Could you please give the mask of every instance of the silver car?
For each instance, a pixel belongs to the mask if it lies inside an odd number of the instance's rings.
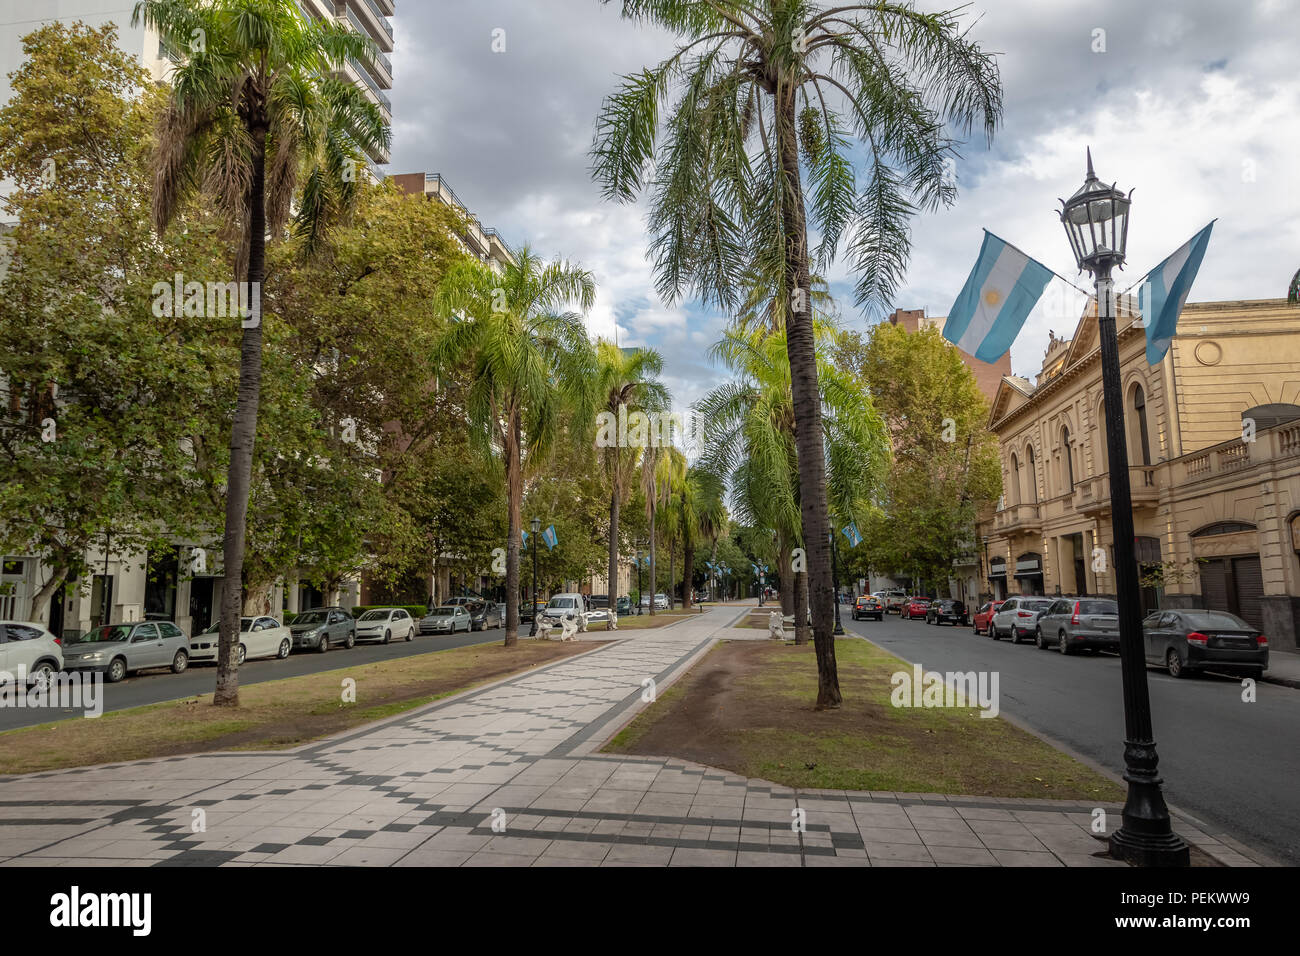
[[[297,616],[290,626],[295,649],[311,649],[324,653],[332,646],[341,646],[351,649],[357,640],[356,623],[350,614],[338,607],[306,610]]]
[[[366,611],[356,620],[356,640],[372,640],[388,644],[395,637],[409,642],[413,639],[416,629],[415,623],[407,611],[401,608],[377,608]]]
[[[450,605],[432,608],[426,616],[420,621],[420,633],[425,634],[453,634],[461,630],[468,632],[472,629],[472,621],[467,609],[464,605]]]
[[[1057,598],[1038,619],[1035,634],[1036,645],[1041,649],[1052,647],[1067,655],[1084,648],[1097,649],[1103,648],[1117,650],[1119,646],[1118,609],[1117,601],[1111,599],[1082,597]]]
[[[186,670],[189,662],[189,643],[185,634],[173,623],[164,621],[110,624],[93,629],[65,646],[63,654],[65,671],[82,670],[103,671],[107,682],[119,682],[129,673],[152,668],[169,667],[178,674]]]

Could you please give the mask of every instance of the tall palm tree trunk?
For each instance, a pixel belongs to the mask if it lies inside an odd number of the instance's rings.
[[[670,561],[669,578],[670,584],[667,590],[667,596],[669,604],[669,610],[672,610],[674,606],[676,585],[675,556],[675,542],[670,542]]]
[[[649,591],[650,595],[649,610],[650,615],[655,615],[654,597],[657,586],[657,577],[655,517],[655,511],[651,509],[649,524],[649,555],[650,559],[649,572]],[[637,601],[640,602],[640,594]]]
[[[684,555],[682,585],[683,593],[682,608],[687,611],[692,607],[692,591],[693,571],[695,547],[692,535],[686,530],[683,536]]]
[[[783,534],[778,534],[778,550],[779,588],[781,611],[784,616],[791,616],[795,614],[794,603],[793,573],[791,569],[792,561],[792,549],[788,540]]]
[[[505,448],[508,508],[506,579],[506,599],[507,609],[505,627],[504,647],[512,647],[518,644],[519,612],[521,520],[522,502],[521,429],[518,409],[512,408],[508,417]],[[536,609],[532,607],[532,613],[536,615]]]
[[[818,670],[818,694],[815,709],[835,708],[841,705],[833,637],[833,589],[828,539],[829,529],[823,438],[812,319],[806,220],[796,134],[796,109],[795,88],[787,86],[780,89],[775,117],[786,201],[782,204],[787,286],[800,297],[801,310],[790,309],[787,327],[787,352],[790,366],[798,461],[802,529],[807,555],[811,609]]]
[[[251,179],[249,197],[249,254],[247,272],[248,300],[257,320],[243,328],[240,353],[240,375],[232,431],[228,469],[225,526],[223,545],[224,578],[221,608],[217,676],[213,700],[214,706],[239,706],[237,648],[242,612],[242,577],[252,465],[259,406],[262,359],[261,290],[265,269],[265,150],[267,129],[255,126],[250,132],[253,142]]]
[[[611,495],[610,510],[608,561],[608,579],[607,594],[609,602],[608,606],[612,614],[617,607],[618,587],[618,567],[620,507],[620,492],[616,485]]]
[[[807,572],[798,572],[794,577],[793,587],[795,608],[794,612],[795,620],[795,645],[805,645],[810,642],[811,634],[808,624],[809,595],[808,576]]]

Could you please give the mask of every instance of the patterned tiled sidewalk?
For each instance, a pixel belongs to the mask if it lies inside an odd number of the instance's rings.
[[[761,638],[766,632],[732,628],[738,609],[722,607],[663,629],[621,632],[618,642],[346,735],[287,752],[198,755],[0,779],[0,865],[184,866],[247,865],[489,866],[832,865],[975,865],[1120,866],[1096,855],[1104,845],[1090,833],[1092,805],[935,795],[799,791],[671,759],[610,757],[592,752],[639,707],[649,678],[661,692],[719,637]],[[1178,831],[1224,865],[1251,865],[1242,848],[1180,820]],[[1118,822],[1119,807],[1107,806],[1108,817]]]

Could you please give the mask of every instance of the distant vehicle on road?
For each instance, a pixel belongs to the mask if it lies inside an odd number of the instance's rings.
[[[620,596],[616,599],[615,610],[619,616],[630,615],[633,610],[632,602],[630,596]]]
[[[878,621],[883,620],[884,608],[880,600],[875,595],[865,594],[859,596],[854,603],[851,614],[853,620],[859,620],[865,618],[873,618]]]
[[[925,619],[927,624],[937,625],[947,623],[963,626],[967,623],[967,617],[966,606],[960,601],[953,599],[938,599],[930,603],[925,614]]]
[[[1020,596],[1007,599],[993,616],[989,628],[989,636],[996,640],[1007,637],[1014,643],[1033,637],[1036,631],[1037,619],[1053,602],[1051,598],[1031,596]]]
[[[374,608],[364,612],[356,621],[356,640],[375,641],[387,644],[395,637],[408,641],[412,640],[416,631],[416,622],[404,608]]]
[[[61,639],[36,622],[0,621],[0,672],[13,676],[23,673],[27,684],[47,686],[56,673],[64,668],[64,657]]]
[[[189,640],[174,623],[149,621],[106,625],[92,629],[64,647],[63,658],[65,670],[103,671],[107,682],[112,683],[120,681],[132,672],[153,668],[168,667],[178,674],[186,670],[190,657]]]
[[[542,611],[538,622],[539,626],[559,626],[566,616],[579,620],[587,609],[584,595],[574,592],[553,595]]]
[[[236,650],[236,662],[242,664],[245,660],[270,657],[287,658],[292,650],[293,640],[291,628],[281,625],[279,621],[269,616],[241,617],[239,640]],[[220,620],[190,640],[189,650],[191,662],[214,662],[218,659]]]
[[[908,599],[907,592],[900,588],[885,588],[875,592],[875,596],[880,600],[886,613],[901,613],[901,609]]]
[[[465,606],[470,615],[472,630],[481,631],[502,626],[504,618],[498,611],[496,604],[479,601]]]
[[[1249,623],[1228,612],[1199,609],[1186,609],[1175,611],[1157,611],[1142,621],[1146,663],[1164,665],[1171,677],[1180,678],[1191,672],[1203,670],[1220,670],[1260,679],[1270,663],[1268,638]]]
[[[1054,647],[1062,653],[1068,655],[1083,649],[1119,649],[1118,608],[1117,602],[1111,599],[1080,597],[1068,597],[1056,599],[1038,619],[1035,631],[1035,643],[1040,650]]]
[[[911,620],[925,617],[931,600],[923,596],[911,596],[900,607],[900,620]]]
[[[467,608],[462,605],[446,605],[430,609],[427,615],[420,621],[420,630],[422,634],[454,634],[458,631],[470,632],[472,628],[472,621]]]
[[[337,606],[312,609],[299,614],[290,625],[295,649],[309,649],[324,653],[334,646],[341,645],[350,650],[356,643],[356,623],[352,616],[342,608]]]
[[[983,634],[988,630],[992,617],[1003,604],[1003,600],[992,600],[981,605],[972,616],[972,624],[973,632],[977,635]]]
[[[654,608],[657,610],[668,609],[668,602],[667,595],[662,593],[658,593],[653,596]],[[651,597],[648,593],[641,596],[640,606],[646,608],[650,608]]]
[[[595,594],[590,596],[588,600],[591,609],[607,609],[609,606],[609,597],[605,594]]]

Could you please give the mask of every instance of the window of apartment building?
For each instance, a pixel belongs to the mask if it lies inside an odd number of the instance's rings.
[[[1133,414],[1135,422],[1136,436],[1137,441],[1136,456],[1141,465],[1151,465],[1151,459],[1148,426],[1145,396],[1143,387],[1139,384],[1134,386],[1133,397]]]

